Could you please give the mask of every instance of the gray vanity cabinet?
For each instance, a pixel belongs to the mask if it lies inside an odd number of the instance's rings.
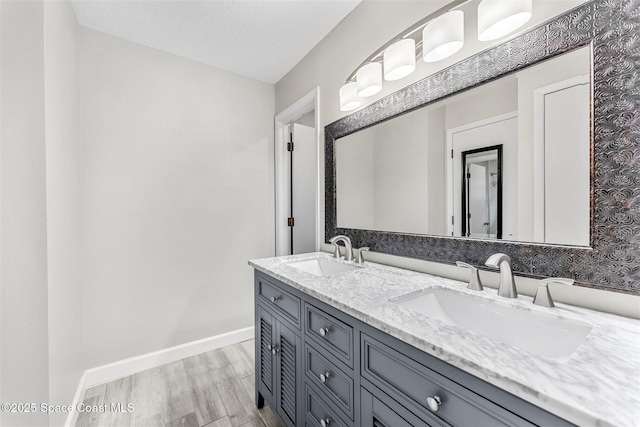
[[[306,403],[306,421],[308,425],[321,427],[329,425],[354,426],[354,417],[358,411],[356,401],[357,377],[354,373],[355,352],[354,347],[354,328],[326,311],[330,307],[318,308],[319,302],[309,300],[304,303],[304,319],[303,323],[305,354],[304,360],[305,366],[305,381],[308,391]]]
[[[262,407],[266,403],[278,413],[288,427],[300,425],[303,403],[299,397],[303,391],[302,384],[302,342],[299,329],[290,322],[291,318],[287,314],[296,313],[295,306],[289,303],[298,299],[285,291],[264,280],[259,280],[256,284],[257,295],[262,295],[261,291],[265,291],[269,298],[270,305],[258,301],[255,306],[256,318],[256,402],[258,407]],[[278,306],[278,301],[286,301],[285,306]]]
[[[279,413],[288,426],[331,427],[373,427],[520,426],[529,427],[537,425],[572,426],[568,422],[371,326],[335,308],[260,272],[256,272],[256,402],[259,408],[266,402]]]

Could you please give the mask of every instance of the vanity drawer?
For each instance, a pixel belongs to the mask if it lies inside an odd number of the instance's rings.
[[[336,426],[341,427],[346,427],[352,424],[346,424],[336,413],[332,408],[332,406],[323,401],[313,389],[307,385],[306,388],[306,425],[316,427],[322,427],[324,419],[324,425],[332,427]]]
[[[320,346],[352,368],[353,366],[353,328],[343,322],[319,309],[309,304],[305,304],[305,320],[306,336],[310,337],[316,341]]]
[[[400,399],[406,399],[408,405],[430,415],[435,416],[452,425],[457,426],[477,425],[482,426],[533,426],[533,425],[509,411],[489,401],[397,351],[367,336],[362,333],[362,376],[370,381],[375,385]],[[436,411],[429,409],[426,398],[435,396],[439,397],[440,404]]]
[[[257,287],[256,291],[259,300],[263,301],[266,307],[272,308],[275,312],[280,314],[299,328],[300,324],[300,320],[301,302],[299,298],[287,292],[260,276],[257,276]]]
[[[319,354],[321,353],[309,345],[305,345],[305,369],[307,378],[307,382],[313,383],[317,389],[324,393],[334,402],[335,406],[344,412],[351,419],[353,419],[354,413],[354,388],[352,376],[344,372],[333,364],[327,359]]]

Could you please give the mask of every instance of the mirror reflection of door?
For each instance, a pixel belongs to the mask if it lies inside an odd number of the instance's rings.
[[[468,237],[502,239],[502,145],[487,147],[461,152],[463,177],[462,199],[461,203],[462,209],[462,235]]]

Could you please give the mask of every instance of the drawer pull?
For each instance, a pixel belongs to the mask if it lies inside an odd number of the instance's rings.
[[[319,329],[319,333],[321,337],[325,337],[328,334],[329,330],[328,328],[324,328],[324,327]]]
[[[328,417],[325,419],[321,419],[320,423],[322,427],[327,427],[330,423],[330,419]]]
[[[442,402],[440,397],[436,395],[432,396],[427,397],[427,404],[430,410],[434,412],[437,412]]]
[[[330,376],[330,373],[328,372],[324,372],[326,373],[321,373],[319,376],[320,381],[324,384]]]
[[[280,299],[280,297],[274,296],[271,297],[271,302],[274,303]]]

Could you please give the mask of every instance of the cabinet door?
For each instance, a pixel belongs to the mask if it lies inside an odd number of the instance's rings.
[[[277,339],[274,319],[268,312],[264,311],[261,307],[257,306],[258,316],[258,326],[259,330],[257,335],[258,341],[257,343],[259,351],[257,352],[258,358],[256,361],[256,367],[259,380],[259,390],[268,401],[273,402],[274,388],[276,373],[275,359],[274,350],[277,345]]]
[[[277,410],[284,422],[289,426],[296,426],[297,406],[304,402],[297,400],[298,379],[301,369],[301,341],[299,337],[283,324],[278,321],[277,328],[278,336],[277,363],[276,382],[277,388],[276,392]]]

